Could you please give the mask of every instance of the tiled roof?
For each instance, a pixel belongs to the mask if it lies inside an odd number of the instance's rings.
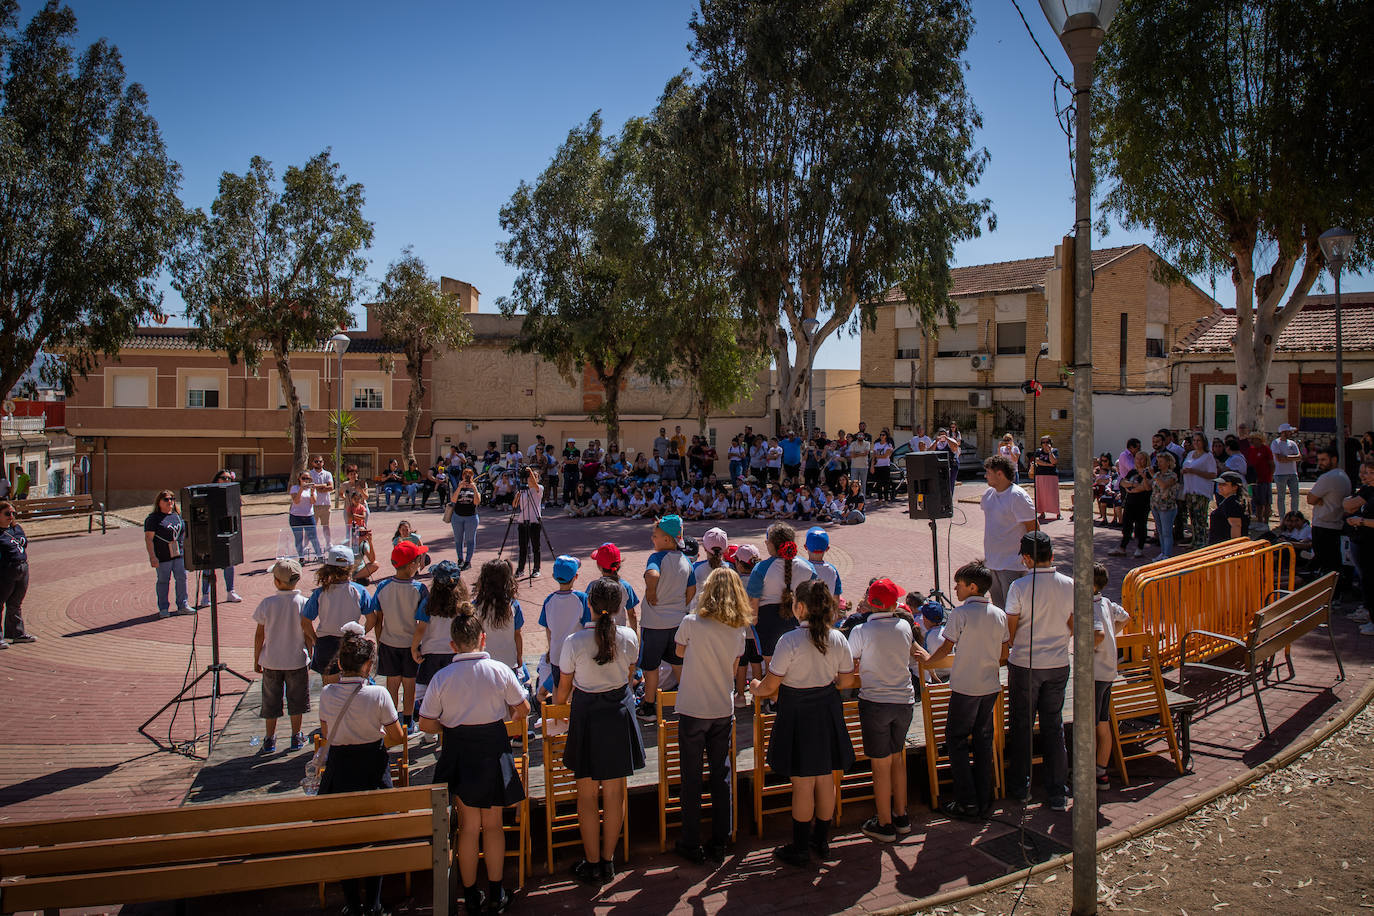
[[[1282,352],[1335,352],[1335,312],[1333,295],[1313,295],[1308,297],[1307,303],[1280,335],[1275,350]],[[1342,347],[1344,351],[1374,351],[1374,292],[1342,294]],[[1205,319],[1179,343],[1178,353],[1228,353],[1233,350],[1237,321],[1234,309],[1224,309]]]
[[[955,268],[951,270],[951,298],[1032,291],[1043,287],[1046,272],[1053,267],[1053,255],[1042,257]],[[1093,271],[1099,270],[1139,248],[1148,247],[1138,244],[1111,248],[1097,249],[1092,252]],[[903,301],[905,297],[900,288],[894,288],[888,292],[885,298],[888,302]]]
[[[140,328],[137,333],[124,344],[122,349],[141,349],[194,351],[200,349],[190,339],[189,330],[182,328]],[[348,353],[377,353],[400,352],[399,348],[387,347],[380,339],[351,335],[351,341]],[[328,352],[326,341],[321,340],[314,347],[297,347],[292,352]]]

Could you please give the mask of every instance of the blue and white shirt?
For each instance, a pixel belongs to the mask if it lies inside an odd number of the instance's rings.
[[[687,588],[695,588],[697,582],[692,563],[680,550],[655,551],[649,556],[645,571],[657,571],[659,575],[656,591],[656,602],[650,603],[646,596],[641,617],[641,629],[674,629],[688,610]]]
[[[379,631],[381,644],[395,648],[409,649],[412,643],[418,613],[427,605],[429,593],[425,585],[415,580],[402,580],[391,577],[378,584],[369,602],[368,613],[381,613],[381,624]]]
[[[552,664],[559,667],[564,641],[571,635],[581,630],[592,618],[585,592],[572,590],[559,590],[549,595],[544,601],[538,623],[549,631],[549,656]]]
[[[757,564],[750,576],[746,586],[747,597],[758,599],[761,606],[779,604],[784,590],[786,568],[783,561],[777,557],[771,556],[764,559]],[[800,557],[792,559],[792,587],[794,591],[801,583],[816,578],[816,572],[811,563]]]
[[[317,636],[342,637],[342,625],[351,622],[358,622],[368,611],[370,600],[365,588],[354,581],[314,589],[307,600],[302,616],[317,623],[315,627]]]
[[[826,583],[832,594],[837,597],[841,595],[842,585],[840,576],[835,566],[826,561],[813,564],[817,578]]]

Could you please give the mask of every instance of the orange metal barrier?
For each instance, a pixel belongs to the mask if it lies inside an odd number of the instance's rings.
[[[1265,605],[1276,588],[1293,589],[1296,552],[1291,544],[1272,544],[1240,538],[1136,568],[1123,580],[1122,603],[1131,616],[1130,632],[1151,631],[1159,636],[1163,658],[1177,665],[1182,634],[1188,630],[1206,630],[1243,639],[1257,612]],[[1226,642],[1189,641],[1189,661],[1207,659],[1228,648]]]

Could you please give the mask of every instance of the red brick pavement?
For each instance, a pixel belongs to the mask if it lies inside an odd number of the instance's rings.
[[[197,762],[153,748],[135,729],[182,685],[194,623],[190,618],[157,619],[140,531],[125,528],[109,534],[35,541],[30,547],[33,575],[25,616],[40,642],[0,653],[0,819],[17,820],[178,804],[195,777]],[[876,849],[856,831],[869,806],[851,805],[837,831],[836,861],[812,874],[776,867],[767,852],[787,827],[782,817],[769,822],[765,840],[744,839],[729,868],[711,872],[654,853],[656,843],[636,850],[634,867],[596,895],[557,877],[535,881],[526,893],[545,908],[698,913],[747,909],[753,915],[795,907],[804,882],[807,904],[820,911],[871,910],[999,875],[1014,867],[978,849],[978,842],[1017,832],[1019,809],[1004,809],[998,822],[979,827],[936,819],[924,821],[921,785],[912,783],[917,833],[899,845]],[[1350,679],[1330,690],[1335,673],[1323,635],[1310,635],[1295,648],[1296,679],[1268,688],[1265,699],[1275,736],[1262,741],[1253,698],[1208,688],[1193,733],[1195,773],[1182,777],[1157,762],[1141,761],[1132,766],[1134,785],[1102,794],[1101,828],[1109,833],[1187,800],[1266,758],[1331,717],[1367,683],[1374,644],[1342,618],[1334,625]],[[876,510],[865,525],[831,529],[832,558],[853,598],[873,575],[890,575],[905,587],[928,589],[932,583],[929,529],[894,506]],[[242,672],[251,671],[252,606],[272,589],[267,570],[278,542],[283,517],[246,519],[248,561],[238,570],[245,603],[220,607],[224,660]],[[625,574],[636,582],[650,548],[647,523],[618,520],[553,520],[546,525],[555,549],[585,558],[604,540],[615,540],[625,552]],[[940,523],[940,564],[947,588],[951,568],[982,553],[981,515],[976,504],[960,504],[954,521]],[[383,532],[402,517],[412,520],[439,560],[452,554],[451,534],[435,512],[380,513],[373,526]],[[1032,835],[1068,843],[1069,818],[1033,804],[1024,821]],[[251,896],[225,905],[238,911],[295,912],[294,897]],[[489,517],[480,531],[477,564],[495,555],[506,521]],[[547,556],[544,579],[522,586],[521,599],[533,610],[553,588]],[[763,522],[728,522],[731,540],[762,543]],[[172,735],[181,740],[206,726],[206,704],[199,703],[194,727],[185,708]],[[1068,515],[1045,526],[1065,557],[1073,544]],[[544,638],[527,610],[527,657],[542,651]],[[200,621],[196,672],[209,660],[208,621]],[[1116,542],[1115,531],[1096,529],[1099,556]],[[1108,559],[1116,582],[1130,566]],[[963,483],[960,496],[976,499],[979,487]],[[222,707],[221,723],[233,708],[233,700]],[[317,906],[302,897],[301,912]],[[165,718],[153,730],[166,735]]]

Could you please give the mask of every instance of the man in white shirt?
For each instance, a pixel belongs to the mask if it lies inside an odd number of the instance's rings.
[[[1318,469],[1321,473],[1306,497],[1307,503],[1312,506],[1312,544],[1315,557],[1314,565],[1321,572],[1337,571],[1340,575],[1335,594],[1341,594],[1347,579],[1341,559],[1340,536],[1345,516],[1343,502],[1351,493],[1350,478],[1339,466],[1339,454],[1334,444],[1320,448],[1317,457]]]
[[[1299,489],[1298,466],[1301,456],[1301,450],[1296,440],[1292,438],[1295,428],[1287,423],[1282,423],[1278,430],[1278,436],[1272,441],[1270,447],[1275,461],[1274,480],[1277,495],[1280,520],[1285,517],[1290,507],[1296,511],[1299,505]]]
[[[866,495],[866,489],[872,445],[870,441],[862,430],[863,423],[861,429],[850,442],[849,447],[850,469],[850,479],[860,482],[860,494]]]
[[[1068,772],[1062,720],[1063,706],[1070,670],[1074,580],[1057,572],[1053,565],[1053,546],[1048,534],[1037,530],[1021,537],[1020,558],[1029,573],[1010,586],[1005,612],[1012,643],[1008,660],[1008,797],[1024,804],[1030,797],[1031,742],[1035,715],[1039,716],[1045,766],[1046,788],[1051,811],[1068,810]]]
[[[984,516],[984,563],[992,573],[993,581],[988,596],[994,606],[1005,609],[1008,587],[1026,573],[1019,556],[1022,536],[1037,529],[1035,506],[1027,491],[1012,483],[1014,470],[1008,458],[999,454],[991,456],[984,461],[985,476],[988,486],[980,500]]]
[[[312,460],[309,471],[314,489],[314,497],[313,510],[317,526],[323,531],[326,543],[326,551],[333,546],[330,526],[331,510],[331,500],[335,488],[333,476],[324,466],[324,457],[317,455]]]
[[[926,451],[932,445],[934,440],[926,434],[924,425],[919,424],[915,426],[913,437],[909,441],[909,447],[912,452]]]

